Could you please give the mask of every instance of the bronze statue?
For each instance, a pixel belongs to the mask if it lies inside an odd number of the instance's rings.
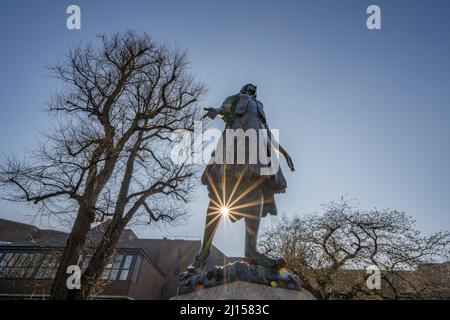
[[[269,268],[285,264],[283,259],[272,259],[257,251],[257,240],[261,217],[265,217],[267,214],[276,215],[277,211],[274,199],[275,193],[284,193],[287,185],[280,167],[271,175],[261,175],[261,169],[272,163],[263,164],[258,157],[256,162],[249,161],[250,156],[248,151],[252,146],[246,140],[245,157],[245,162],[236,161],[237,152],[233,152],[233,160],[231,164],[227,161],[223,163],[209,162],[202,176],[202,183],[208,187],[210,201],[207,212],[203,241],[201,249],[195,260],[180,277],[181,282],[188,277],[202,273],[209,255],[213,238],[223,214],[228,214],[230,220],[234,222],[244,218],[246,231],[245,236],[245,261],[252,265],[258,265]],[[260,154],[260,139],[266,139],[266,151],[269,158],[273,149],[284,156],[291,171],[295,170],[292,160],[286,151],[278,143],[270,133],[262,103],[257,100],[257,87],[252,84],[246,84],[238,94],[226,98],[224,102],[220,108],[204,108],[208,113],[204,116],[213,119],[220,115],[226,124],[222,138],[225,142],[227,138],[225,131],[229,129],[246,131],[252,129],[256,132],[256,154]],[[226,153],[226,148],[218,148],[212,155],[212,159],[222,152]],[[266,129],[267,137],[260,134]],[[227,158],[224,154],[223,159]]]

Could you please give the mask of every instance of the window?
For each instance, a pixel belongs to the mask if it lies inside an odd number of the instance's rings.
[[[131,281],[135,283],[136,283],[139,275],[142,262],[142,256],[140,255],[139,254],[136,258],[136,262],[134,264],[134,271],[132,272],[132,276]]]
[[[54,279],[59,262],[59,255],[55,253],[0,252],[0,278],[17,279]],[[102,280],[119,281],[136,281],[141,263],[142,259],[139,255],[135,255],[117,254],[106,267],[102,275]],[[88,265],[91,258],[88,254],[82,261],[81,266],[83,273]]]
[[[4,253],[0,261],[0,277],[6,277],[10,270],[10,267],[8,267],[10,260],[13,256],[13,254],[11,253]]]
[[[113,262],[109,277],[109,280],[116,280],[122,262],[123,256],[124,255],[116,255],[113,261]]]
[[[102,280],[109,280],[113,281],[115,280],[128,281],[132,273],[131,271],[134,258],[134,255],[129,255],[117,254],[114,258],[110,264],[109,262],[102,275]]]
[[[36,273],[35,278],[38,279],[42,279],[44,278],[44,274],[50,262],[51,256],[52,255],[44,255],[43,261],[42,262],[37,272]]]
[[[58,257],[54,255],[50,255],[49,260],[49,262],[43,274],[43,278],[46,279],[52,279],[55,277],[57,269],[59,262],[59,257]]]
[[[55,255],[40,253],[14,253],[11,252],[0,254],[0,278],[21,279],[51,279],[54,277],[59,258]]]
[[[8,271],[8,275],[6,275],[10,278],[17,278],[17,274],[18,276],[20,266],[23,262],[26,256],[23,254],[15,254],[10,261],[10,262],[7,266]]]
[[[107,280],[109,277],[111,271],[112,265],[112,263],[108,263],[107,266],[106,266],[101,278],[104,280]]]
[[[123,266],[122,271],[120,275],[120,280],[126,280],[128,279],[128,275],[131,267],[131,264],[133,256],[126,256],[126,258]]]

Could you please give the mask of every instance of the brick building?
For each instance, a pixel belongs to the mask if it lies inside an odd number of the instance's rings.
[[[126,229],[118,245],[114,259],[108,265],[102,276],[103,285],[97,297],[99,299],[135,299],[139,300],[158,299],[167,299],[176,295],[178,287],[178,274],[188,266],[193,260],[200,247],[200,240],[140,239],[132,230]],[[44,299],[48,296],[52,281],[56,271],[60,253],[65,245],[68,234],[63,232],[51,230],[43,230],[30,225],[0,219],[0,299]],[[89,231],[87,250],[80,259],[80,265],[82,269],[86,266],[89,259],[89,247],[94,246],[99,241],[106,225],[102,224]],[[213,246],[211,254],[210,264],[222,264],[230,260],[221,251]]]

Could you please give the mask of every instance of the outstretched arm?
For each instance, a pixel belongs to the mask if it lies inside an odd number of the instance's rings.
[[[266,128],[272,145],[276,151],[283,155],[286,160],[288,166],[291,171],[294,172],[295,170],[295,168],[292,159],[288,153],[279,143],[272,135],[270,132],[270,130],[266,123]]]
[[[217,108],[204,108],[205,111],[207,111],[203,118],[207,117],[211,119],[215,119],[218,116],[226,116],[230,114],[233,103],[235,103],[237,99],[237,96],[230,96],[224,101],[221,107]]]
[[[203,118],[207,118],[207,117],[213,120],[218,116],[225,116],[228,112],[224,107],[223,105],[222,107],[218,108],[204,108],[205,112],[206,110],[207,112],[203,117]]]
[[[278,150],[285,158],[287,162],[289,168],[293,173],[295,170],[295,168],[292,159],[285,149],[280,145],[279,146],[279,150]]]

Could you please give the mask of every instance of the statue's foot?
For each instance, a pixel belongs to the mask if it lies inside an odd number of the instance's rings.
[[[182,283],[186,281],[192,277],[196,275],[201,275],[204,271],[202,267],[201,268],[200,256],[196,256],[195,260],[192,264],[187,267],[186,271],[180,274],[179,277],[178,276],[180,282]]]
[[[269,268],[279,267],[283,267],[286,266],[286,262],[283,258],[273,259],[268,257],[267,255],[256,252],[250,254],[246,254],[246,260],[249,264],[258,265]]]

